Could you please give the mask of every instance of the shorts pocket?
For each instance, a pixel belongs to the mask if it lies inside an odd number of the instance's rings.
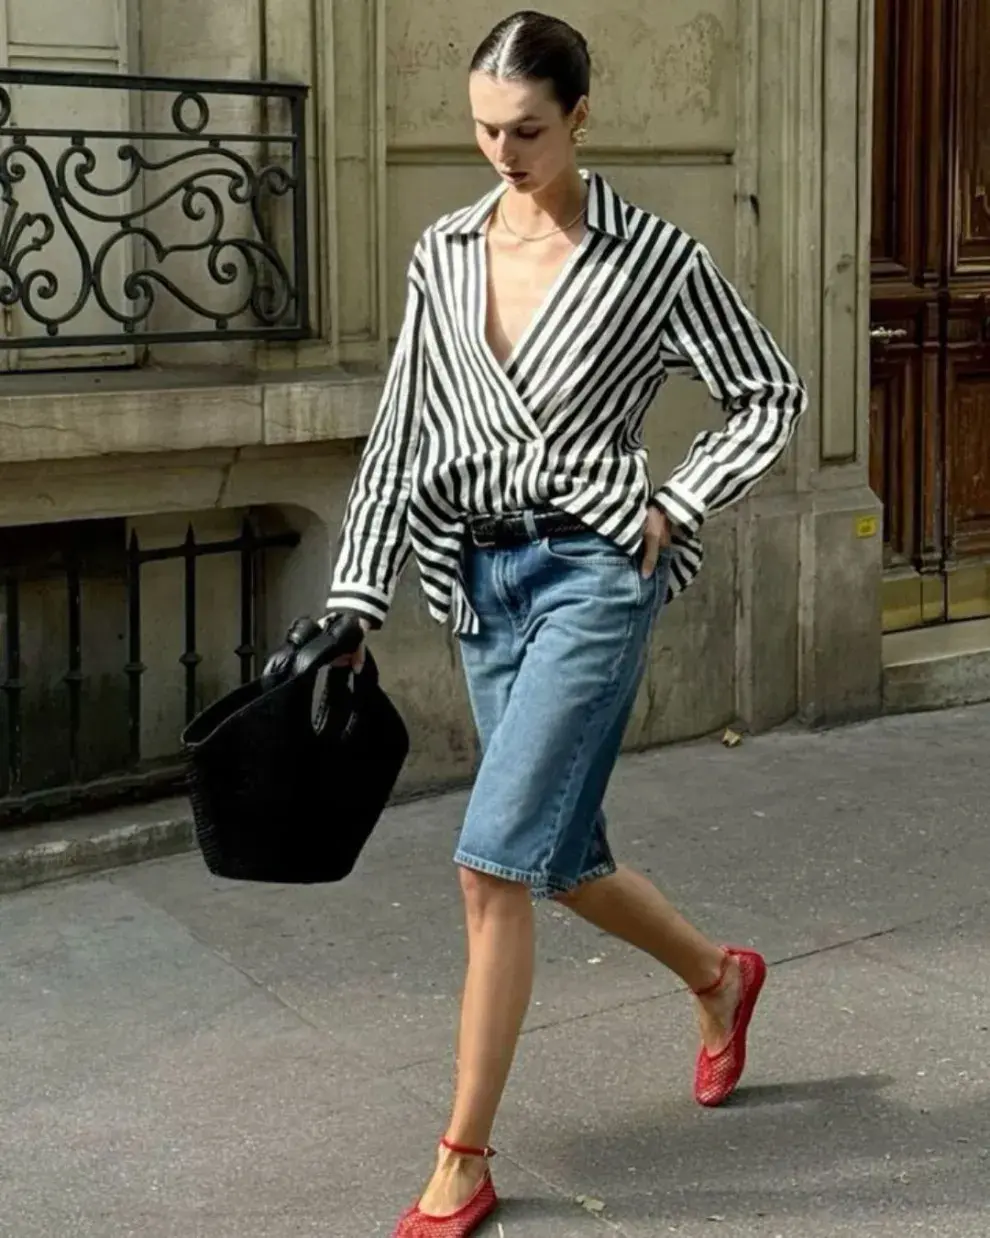
[[[634,565],[634,561],[613,542],[601,535],[589,532],[568,536],[546,539],[545,543],[547,551],[551,557],[559,561],[578,565],[593,563],[612,563],[629,567]]]

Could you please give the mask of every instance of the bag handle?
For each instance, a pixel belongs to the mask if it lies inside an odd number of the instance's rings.
[[[306,643],[298,652],[292,668],[292,676],[296,677],[322,667],[339,658],[356,652],[365,638],[365,631],[356,615],[349,613],[333,617],[327,627],[320,635]]]
[[[325,630],[308,616],[296,620],[289,629],[285,642],[267,661],[261,676],[263,690],[268,691],[289,679],[317,670],[341,657],[352,654],[357,651],[365,637],[364,629],[358,617],[351,612],[330,617]]]

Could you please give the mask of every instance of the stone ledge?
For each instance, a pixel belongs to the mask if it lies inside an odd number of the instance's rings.
[[[237,373],[222,374],[137,371],[111,375],[51,375],[5,380],[0,397],[0,458],[6,463],[90,458],[103,456],[293,445],[360,438],[368,434],[378,406],[383,380],[381,373],[341,371],[316,374],[294,372],[291,377],[262,379]]]
[[[885,714],[896,714],[970,705],[990,701],[990,620],[979,620],[887,635],[884,639],[883,705]]]
[[[6,893],[60,880],[190,851],[194,844],[191,812],[187,799],[177,798],[146,805],[132,805],[107,812],[69,819],[59,823],[24,827],[0,832],[0,893]]]
[[[101,812],[71,817],[58,821],[0,830],[0,895],[54,882],[98,873],[138,863],[197,851],[191,806],[187,798],[180,796],[141,804],[131,804]],[[385,810],[399,805],[466,789],[470,781],[458,776],[412,777],[404,773]]]

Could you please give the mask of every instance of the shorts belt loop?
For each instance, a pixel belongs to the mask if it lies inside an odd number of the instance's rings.
[[[524,526],[531,542],[538,542],[540,539],[535,517],[533,512],[527,508],[522,513]]]

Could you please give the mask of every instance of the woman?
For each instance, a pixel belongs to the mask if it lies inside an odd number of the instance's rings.
[[[457,631],[483,757],[455,856],[464,896],[469,953],[459,1032],[456,1095],[435,1171],[419,1201],[400,1221],[393,1238],[464,1238],[497,1206],[488,1164],[490,1135],[530,996],[534,952],[533,897],[552,897],[598,927],[643,949],[673,970],[696,995],[702,1030],[694,1090],[700,1104],[719,1105],[736,1086],[744,1066],[748,1025],[767,970],[756,952],[718,947],[686,922],[644,877],[615,865],[600,808],[643,670],[650,630],[661,607],[690,583],[702,564],[698,531],[705,517],[744,495],[782,453],[807,400],[798,376],[696,240],[621,198],[603,178],[579,171],[575,155],[589,117],[589,54],[584,38],[561,20],[525,11],[502,21],[482,43],[470,67],[470,96],[479,146],[499,177],[499,186],[477,204],[441,219],[420,238],[409,268],[407,309],[378,415],[349,500],[328,610],[357,612],[368,630],[384,621],[399,573],[413,550],[432,615]],[[668,373],[678,369],[701,378],[728,413],[724,430],[699,435],[682,465],[657,489],[651,483],[642,436],[642,418]]]

